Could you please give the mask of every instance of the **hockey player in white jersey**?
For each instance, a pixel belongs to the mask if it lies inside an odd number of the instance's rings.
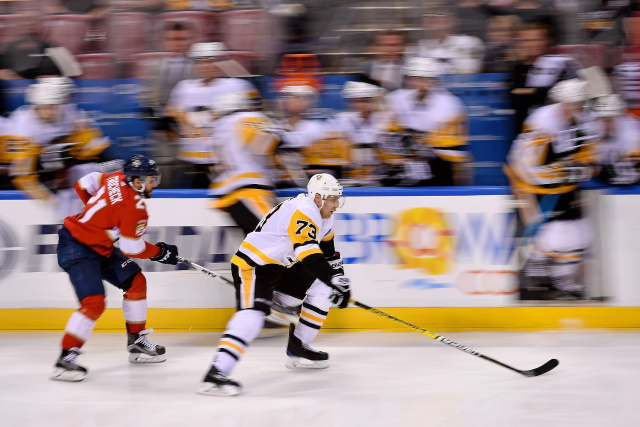
[[[230,93],[245,92],[251,97],[258,97],[258,91],[250,82],[237,78],[227,78],[216,64],[218,60],[225,58],[226,52],[225,46],[221,42],[194,43],[187,56],[194,61],[194,71],[197,78],[184,80],[177,83],[170,95],[167,106],[167,116],[172,117],[178,125],[179,141],[177,159],[182,162],[181,173],[192,178],[180,181],[179,185],[189,188],[205,188],[209,185],[212,172],[211,166],[217,162],[211,146],[211,141],[209,137],[212,121],[210,108],[212,99],[222,94]]]
[[[208,191],[214,197],[211,207],[228,212],[245,234],[252,232],[260,220],[275,204],[272,157],[280,141],[269,118],[260,112],[254,111],[251,101],[246,92],[220,94],[213,99],[211,105],[214,114],[218,117],[213,123],[211,137],[214,150],[219,160],[218,172]]]
[[[629,55],[631,58],[615,67],[612,74],[617,90],[624,98],[627,104],[627,111],[640,120],[640,51],[634,55]]]
[[[318,141],[326,137],[325,128],[320,120],[315,120],[307,117],[317,103],[318,93],[313,87],[306,85],[289,85],[283,87],[279,92],[278,106],[277,110],[278,116],[273,122],[281,139],[281,143],[276,154],[276,161],[282,172],[277,179],[279,187],[293,186],[300,187],[306,184],[308,177],[304,169],[305,163],[304,152]]]
[[[557,103],[539,108],[527,120],[528,130],[519,135],[512,145],[505,170],[510,180],[514,195],[518,199],[520,217],[524,226],[523,239],[533,241],[532,250],[527,255],[522,273],[521,294],[522,299],[577,299],[583,297],[585,289],[580,277],[581,265],[591,240],[591,227],[582,213],[582,203],[579,191],[579,184],[595,175],[596,148],[601,136],[599,124],[582,110],[588,97],[586,83],[578,80],[568,80],[556,84],[549,93],[551,100]],[[549,285],[546,280],[550,281],[549,291],[544,292],[536,291]]]
[[[352,163],[347,173],[351,185],[379,185],[381,176],[381,160],[378,150],[378,142],[381,136],[387,129],[390,123],[390,114],[386,109],[383,102],[383,96],[386,91],[378,86],[363,82],[348,81],[343,87],[342,94],[347,103],[348,110],[336,114],[327,120],[327,129],[340,134],[350,142]]]
[[[399,185],[406,185],[410,183],[424,185],[453,185],[462,181],[464,167],[471,157],[466,149],[468,135],[466,119],[466,108],[461,100],[439,85],[438,79],[441,74],[441,67],[437,61],[427,58],[410,58],[407,62],[405,71],[408,88],[395,90],[386,96],[395,123],[389,130],[397,137],[383,140],[382,148],[393,162],[402,159],[403,170],[400,174]]]
[[[331,265],[326,257],[334,254],[334,213],[343,204],[342,186],[333,176],[326,174],[316,174],[309,181],[306,193],[285,201],[273,208],[260,222],[256,230],[247,236],[232,259],[231,266],[238,302],[238,310],[228,322],[227,327],[218,344],[218,350],[198,392],[209,395],[234,395],[241,392],[241,385],[228,377],[250,344],[260,331],[273,299],[273,291],[280,282],[287,282],[289,286],[297,287],[305,295],[297,328],[291,325],[287,350],[287,368],[300,368],[323,369],[329,366],[329,355],[310,346],[323,324],[330,308],[334,304],[341,308],[347,307],[350,296],[350,280],[344,276],[339,258]],[[312,280],[299,280],[295,275],[296,270],[310,276]]]
[[[599,179],[610,184],[619,185],[631,185],[640,181],[640,119],[627,112],[627,106],[622,96],[618,94],[612,94],[599,97],[593,100],[591,111],[601,122],[603,127],[602,131],[603,135],[601,142],[597,147],[597,163],[600,167]]]
[[[102,169],[97,163],[110,143],[87,114],[69,101],[75,86],[70,79],[63,77],[50,77],[41,79],[27,87],[25,96],[27,103],[14,111],[7,120],[1,146],[9,147],[14,154],[11,157],[10,175],[14,186],[30,198],[41,200],[54,207],[56,219],[62,220],[66,216],[80,212],[83,206],[71,186],[82,176],[93,171],[114,172],[107,167]],[[115,170],[122,164],[113,165]]]

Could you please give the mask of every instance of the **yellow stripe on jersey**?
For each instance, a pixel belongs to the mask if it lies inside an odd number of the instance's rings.
[[[240,270],[247,270],[253,268],[246,261],[236,255],[235,255],[231,258],[230,262],[235,265],[239,267]]]
[[[302,245],[308,243],[317,243],[317,232],[319,227],[306,215],[298,209],[292,215],[287,229],[291,241],[294,245]]]
[[[269,119],[262,117],[247,117],[242,120],[240,124],[240,140],[244,146],[248,146],[253,154],[264,155],[273,155],[277,146],[278,138],[269,131],[270,126]]]
[[[515,191],[526,193],[541,194],[551,194],[566,193],[576,189],[579,185],[575,184],[563,185],[555,187],[549,188],[527,183],[519,178],[517,176],[509,166],[506,165],[502,169],[509,179],[512,187]]]
[[[249,188],[242,188],[221,197],[211,201],[210,207],[216,209],[222,209],[227,208],[245,199],[250,199],[264,210],[264,214],[259,216],[265,216],[273,206],[271,200],[275,200],[276,197],[274,193],[268,190]],[[270,202],[265,202],[266,198]]]
[[[323,254],[323,252],[317,247],[312,247],[312,248],[305,250],[300,251],[300,252],[296,251],[296,253],[297,259],[301,261],[307,257],[311,255],[316,253]]]
[[[252,301],[253,297],[253,293],[255,285],[255,268],[251,268],[246,270],[240,270],[240,272],[242,283],[240,288],[240,292],[241,308],[250,308],[253,306]]]
[[[36,157],[40,154],[40,147],[35,144],[31,144],[27,138],[16,136],[7,135],[0,137],[0,163],[10,163],[15,160],[20,159]]]
[[[333,239],[335,235],[334,230],[332,229],[329,234],[325,236],[322,240],[323,241],[329,241]]]
[[[294,246],[294,251],[298,260],[301,261],[305,258],[315,253],[319,253],[322,254],[317,241],[318,237],[317,235],[318,229],[317,225],[307,216],[299,210],[296,210],[292,215],[287,228],[290,239]]]
[[[281,265],[283,264],[279,262],[275,260],[274,260],[266,255],[261,251],[253,245],[247,242],[248,241],[243,241],[241,245],[242,248],[244,248],[250,252],[257,256],[266,263],[269,264],[274,264]]]
[[[425,143],[430,146],[437,148],[447,148],[465,145],[467,145],[467,136],[468,134],[464,117],[460,117],[446,123],[442,126],[426,134]]]
[[[246,173],[238,174],[228,178],[223,181],[212,183],[209,187],[213,189],[229,185],[239,180],[247,178],[255,178],[266,179],[265,175],[259,172],[248,172]]]

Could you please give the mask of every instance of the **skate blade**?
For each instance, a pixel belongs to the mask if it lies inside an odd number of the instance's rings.
[[[299,318],[293,315],[289,315],[273,310],[272,310],[270,314],[265,318],[265,323],[270,322],[274,324],[288,327],[290,323],[291,324],[297,325]]]
[[[199,394],[213,396],[234,396],[240,394],[243,388],[229,385],[222,386],[218,386],[212,383],[204,382],[196,392]]]
[[[71,382],[77,382],[81,381],[85,379],[87,375],[87,373],[79,371],[70,371],[60,368],[56,368],[50,378],[51,380]]]
[[[134,363],[140,364],[153,363],[161,363],[166,361],[167,359],[166,355],[160,355],[154,356],[148,355],[144,353],[129,353],[129,362]]]
[[[288,356],[287,361],[285,365],[288,369],[325,369],[329,367],[329,360],[312,361],[304,358]]]

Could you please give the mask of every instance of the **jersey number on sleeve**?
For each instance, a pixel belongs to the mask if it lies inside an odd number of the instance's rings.
[[[296,230],[296,235],[298,235],[302,234],[305,228],[309,228],[311,230],[307,232],[307,236],[313,240],[316,240],[317,236],[317,229],[315,225],[314,224],[304,220],[298,220],[297,219],[296,224],[301,226]]]

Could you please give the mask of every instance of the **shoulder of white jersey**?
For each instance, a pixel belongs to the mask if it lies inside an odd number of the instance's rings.
[[[431,93],[433,97],[433,102],[438,104],[438,108],[450,108],[461,111],[461,112],[466,111],[465,103],[457,96],[452,93],[448,90],[444,88],[437,88],[439,89],[432,90]]]
[[[78,185],[92,195],[96,193],[103,184],[103,178],[104,174],[97,172],[93,172],[81,177],[78,181]]]
[[[310,199],[305,193],[299,195],[294,199],[296,202],[296,210],[301,212],[312,220],[316,225],[320,226],[322,223],[322,219],[319,208],[317,206],[314,201]]]
[[[469,46],[474,47],[484,47],[484,42],[479,38],[474,36],[463,34],[458,34],[454,35],[450,35],[449,38],[454,41],[454,44]]]
[[[562,117],[560,111],[561,105],[558,103],[543,106],[533,111],[525,120],[524,125],[530,128],[536,128],[545,127],[544,125],[557,122],[559,117]]]

